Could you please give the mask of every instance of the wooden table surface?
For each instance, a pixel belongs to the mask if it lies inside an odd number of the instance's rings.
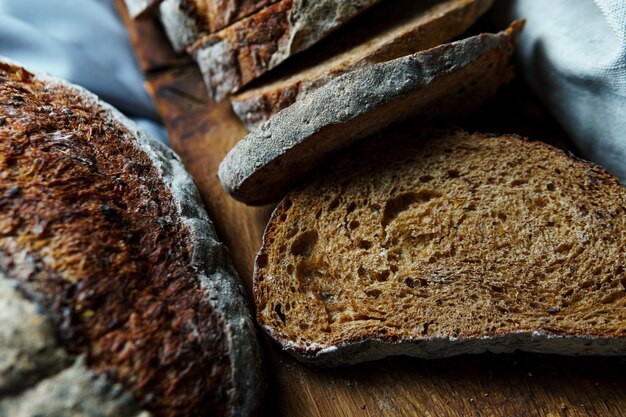
[[[524,353],[467,355],[441,360],[423,360],[399,357],[339,369],[314,369],[301,365],[284,353],[262,334],[269,388],[260,412],[260,416],[325,416],[626,416],[626,358],[586,357],[565,357]],[[116,0],[140,64],[146,75],[146,85],[167,128],[171,145],[178,153],[194,178],[220,236],[229,248],[241,278],[250,293],[253,258],[260,247],[262,234],[272,207],[249,207],[235,201],[223,191],[216,176],[217,168],[225,153],[248,132],[230,110],[230,103],[214,104],[207,96],[198,70],[187,57],[175,54],[170,48],[157,22],[151,17],[133,23],[129,20],[122,0]],[[463,126],[469,129],[486,129],[493,132],[519,133],[568,147],[560,130],[526,89],[522,82],[517,81]]]

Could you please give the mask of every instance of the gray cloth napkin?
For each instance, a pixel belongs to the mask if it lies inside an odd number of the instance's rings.
[[[87,88],[128,115],[158,138],[165,140],[167,136],[143,84],[143,77],[138,67],[125,30],[110,0],[0,0],[0,55],[9,58],[37,71],[51,74]]]
[[[497,0],[493,14],[501,25],[513,19],[527,18],[527,24],[519,40],[517,51],[517,60],[528,83],[543,101],[576,145],[584,157],[604,166],[626,184],[626,0]]]

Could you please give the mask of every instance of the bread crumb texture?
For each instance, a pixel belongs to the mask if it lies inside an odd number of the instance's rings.
[[[332,352],[334,348],[370,340],[392,343],[440,339],[453,340],[488,339],[514,333],[545,334],[557,337],[626,338],[626,191],[605,170],[538,142],[529,142],[514,136],[497,137],[459,132],[428,131],[418,135],[396,134],[395,144],[390,137],[349,152],[323,169],[306,185],[288,195],[277,207],[265,232],[264,243],[256,261],[255,286],[258,319],[268,332],[288,349],[304,356]]]
[[[54,320],[60,342],[69,353],[84,355],[87,368],[120,383],[131,392],[141,406],[158,416],[223,415],[228,401],[230,370],[226,340],[219,317],[209,304],[190,264],[191,251],[188,230],[181,222],[171,195],[148,157],[136,144],[133,132],[109,116],[107,110],[73,88],[60,83],[48,83],[11,64],[0,63],[0,268],[20,283],[22,289],[39,302]]]

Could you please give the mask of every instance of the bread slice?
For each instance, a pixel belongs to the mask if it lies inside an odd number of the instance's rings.
[[[404,0],[389,0],[373,7],[303,54],[295,57],[276,69],[258,86],[246,89],[231,98],[233,110],[249,130],[253,130],[279,111],[344,73],[376,63],[386,61],[439,45],[463,33],[484,13],[490,8],[494,0],[435,0],[412,2]]]
[[[496,137],[458,132],[429,131],[418,134],[391,133],[371,144],[345,153],[301,188],[290,193],[276,208],[266,229],[262,247],[256,259],[254,279],[258,321],[281,346],[305,362],[328,365],[348,364],[393,355],[439,358],[463,353],[527,351],[566,354],[625,355],[626,347],[626,192],[614,177],[593,164],[569,156],[551,146],[513,136]]]
[[[246,306],[241,285],[224,248],[217,237],[193,183],[177,156],[90,92],[56,79],[32,73],[14,63],[0,60],[0,284],[0,416],[172,417],[177,416],[247,416],[255,413],[262,391],[261,359],[252,318]]]
[[[198,63],[210,95],[215,101],[220,101],[240,89],[251,81],[277,66],[291,56],[308,48],[320,40],[355,16],[381,0],[355,0],[351,1],[333,0],[280,0],[280,1],[214,34],[203,37],[187,49]]]
[[[423,119],[467,110],[477,106],[487,98],[493,95],[499,86],[509,81],[513,75],[510,63],[515,35],[521,30],[522,24],[516,22],[508,29],[497,34],[483,34],[354,71],[337,78],[277,114],[243,139],[229,152],[219,167],[218,175],[224,188],[237,199],[249,204],[260,204],[277,200],[303,175],[331,153],[383,128],[399,120],[415,115]]]
[[[161,2],[159,10],[160,18],[166,33],[175,50],[181,51],[203,36],[216,32],[240,20],[279,0],[155,0]]]

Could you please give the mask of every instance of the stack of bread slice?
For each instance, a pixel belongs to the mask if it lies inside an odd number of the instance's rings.
[[[301,360],[316,364],[339,365],[401,354],[429,358],[486,351],[507,352],[517,349],[548,353],[625,355],[626,343],[626,191],[602,168],[564,154],[548,145],[509,135],[497,136],[447,128],[423,129],[426,121],[475,110],[513,77],[512,52],[524,22],[514,22],[500,33],[484,33],[451,42],[469,28],[493,4],[491,0],[431,0],[420,2],[401,0],[305,3],[291,0],[249,3],[251,12],[217,31],[207,26],[180,43],[197,60],[211,96],[217,101],[230,97],[235,112],[251,132],[230,151],[217,172],[226,192],[249,205],[280,201],[267,226],[254,271],[254,289],[258,322],[278,344]],[[166,20],[165,6],[184,2],[166,0],[160,5],[162,20]]]
[[[302,0],[259,0],[237,1],[209,0],[158,0],[154,1],[126,0],[129,9],[136,16],[158,4],[158,15],[175,50],[188,52],[197,62],[204,78],[210,96],[216,101],[220,101],[280,64],[288,58],[310,47],[359,14],[381,0],[319,0],[314,2]]]
[[[422,1],[386,0],[365,12],[316,45],[305,53],[295,56],[263,79],[231,97],[234,112],[251,131],[279,111],[343,74],[378,63],[387,61],[440,45],[462,34],[492,5],[493,0],[430,0]]]

